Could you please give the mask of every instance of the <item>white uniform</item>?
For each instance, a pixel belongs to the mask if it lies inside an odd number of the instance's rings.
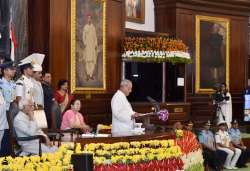
[[[34,85],[32,81],[32,78],[29,78],[23,75],[16,81],[16,94],[17,98],[18,96],[22,98],[23,99],[29,99],[33,101],[34,103],[33,93]]]
[[[112,134],[117,134],[129,132],[133,129],[135,123],[134,120],[131,119],[131,116],[135,113],[132,108],[130,103],[128,102],[127,98],[123,92],[119,90],[114,94],[111,101],[112,117]]]
[[[19,111],[19,112],[15,118],[14,121],[14,128],[16,132],[17,137],[25,137],[39,135],[45,135],[41,129],[39,128],[38,127],[36,122],[35,121],[31,121],[27,115],[21,111]],[[21,141],[17,143],[21,146],[23,152],[26,154],[28,153],[37,154],[39,153],[39,140],[33,140],[29,141]],[[50,147],[42,143],[41,145],[42,149],[42,153],[53,152],[55,152],[57,149],[58,148],[54,146]]]
[[[42,105],[44,108],[44,98],[43,89],[41,83],[41,82],[34,80],[36,79],[31,79],[33,83],[34,88],[33,89],[33,96],[35,104],[40,105]]]
[[[240,156],[241,152],[241,150],[237,148],[235,148],[235,151],[230,150],[232,149],[221,147],[217,147],[219,151],[220,150],[224,151],[228,154],[226,160],[224,164],[224,167],[227,168],[235,167],[238,160]],[[219,130],[215,135],[215,139],[216,143],[219,143],[224,145],[228,147],[229,147],[230,142],[231,140],[229,136],[229,133],[226,131]]]

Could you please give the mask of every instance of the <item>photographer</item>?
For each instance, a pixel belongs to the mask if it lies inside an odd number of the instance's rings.
[[[218,89],[217,89],[215,94],[213,94],[213,99],[214,103],[216,106],[216,111],[217,121],[218,123],[224,121],[227,123],[228,128],[232,127],[231,126],[232,118],[232,105],[231,96],[227,89],[226,85],[227,84],[223,83],[221,84],[220,85]]]

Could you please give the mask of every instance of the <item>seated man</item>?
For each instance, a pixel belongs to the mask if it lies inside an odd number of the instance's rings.
[[[237,169],[236,164],[240,156],[241,152],[242,151],[238,148],[235,148],[231,142],[231,140],[229,136],[229,134],[227,130],[227,126],[225,121],[222,121],[218,123],[219,129],[217,133],[216,131],[215,139],[218,151],[219,150],[221,150],[226,152],[227,153],[227,157],[225,163],[224,162],[224,167],[227,169]]]
[[[174,123],[173,127],[173,131],[178,130],[182,130],[183,128],[183,126],[179,120],[178,122]]]
[[[184,129],[192,132],[193,130],[193,122],[190,120],[186,121],[184,123]]]
[[[51,152],[55,152],[57,149],[57,147],[53,146],[49,139],[37,125],[37,124],[34,119],[34,106],[31,100],[25,100],[25,99],[20,101],[19,105],[20,109],[19,113],[17,114],[14,120],[14,128],[16,132],[17,137],[25,137],[39,135],[43,135],[46,141],[40,145],[43,153]],[[35,154],[39,154],[39,140],[33,140],[29,141],[20,141],[17,143],[21,146],[22,150],[22,154],[20,155]]]
[[[216,171],[220,171],[223,166],[223,164],[225,161],[227,154],[226,152],[216,149],[216,146],[213,132],[211,131],[210,130],[211,123],[209,121],[204,123],[204,128],[203,128],[198,136],[199,141],[201,144],[203,148],[203,154],[205,161],[205,163],[207,163],[209,167]]]
[[[244,144],[241,138],[241,133],[239,129],[238,128],[238,124],[237,120],[235,120],[232,122],[232,126],[229,130],[229,134],[231,139],[232,145],[233,143],[234,147],[241,149],[242,152],[240,157],[237,163],[237,167],[247,167],[247,165],[246,164],[249,158],[250,154],[250,150],[248,149],[247,148]]]

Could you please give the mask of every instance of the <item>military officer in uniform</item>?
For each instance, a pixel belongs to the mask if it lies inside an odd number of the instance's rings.
[[[215,138],[213,132],[209,130],[211,125],[210,121],[208,121],[204,123],[204,127],[201,131],[198,136],[199,142],[201,143],[203,150],[203,154],[205,161],[205,163],[207,163],[209,167],[216,171],[218,171],[222,168],[226,158],[227,154],[226,152],[216,149]]]
[[[1,102],[1,119],[1,129],[4,129],[2,141],[2,143],[0,143],[0,147],[1,151],[0,152],[2,156],[10,155],[11,151],[11,147],[9,141],[9,132],[7,118],[10,106],[10,103],[14,101],[16,97],[15,96],[15,88],[16,86],[14,81],[12,80],[15,75],[16,71],[16,69],[14,64],[11,60],[7,60],[2,64],[0,64],[1,71],[2,75],[2,77],[0,80],[1,99],[5,102]],[[5,105],[5,107],[3,106],[2,105]]]
[[[238,127],[238,123],[237,120],[235,120],[232,122],[232,126],[229,130],[229,134],[231,139],[232,145],[233,143],[234,147],[241,149],[242,152],[240,157],[237,163],[237,167],[247,167],[247,165],[246,164],[250,155],[250,150],[248,149],[247,148],[244,144],[241,138],[241,133]]]
[[[15,92],[16,86],[15,82],[13,80],[14,77],[16,72],[16,68],[14,64],[11,60],[7,61],[6,61],[2,64],[0,66],[2,73],[1,83],[0,85],[2,92],[6,105],[6,109],[8,112],[10,105],[10,103],[14,101],[16,98]]]
[[[237,169],[236,164],[241,154],[241,150],[239,148],[235,148],[231,142],[231,140],[229,136],[229,134],[227,130],[226,122],[224,121],[222,121],[218,123],[219,128],[218,132],[216,132],[215,138],[217,149],[224,151],[227,153],[227,157],[225,163],[224,162],[224,167],[227,169]]]
[[[33,76],[32,81],[34,86],[33,89],[33,94],[34,102],[36,106],[36,107],[40,107],[44,108],[44,95],[42,86],[41,82],[42,76],[42,65],[45,55],[43,54],[35,53],[31,55],[32,64],[33,68]]]
[[[29,56],[22,60],[21,59],[21,63],[19,65],[22,75],[16,82],[16,97],[18,104],[22,98],[22,100],[26,99],[29,99],[33,101],[34,103],[33,95],[33,91],[34,85],[32,81],[33,70],[32,61],[30,57],[31,56]]]

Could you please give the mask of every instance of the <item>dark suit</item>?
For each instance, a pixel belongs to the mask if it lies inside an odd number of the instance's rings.
[[[53,91],[50,85],[43,82],[42,85],[44,96],[44,111],[45,111],[48,124],[48,128],[51,128],[51,109],[53,102]]]

